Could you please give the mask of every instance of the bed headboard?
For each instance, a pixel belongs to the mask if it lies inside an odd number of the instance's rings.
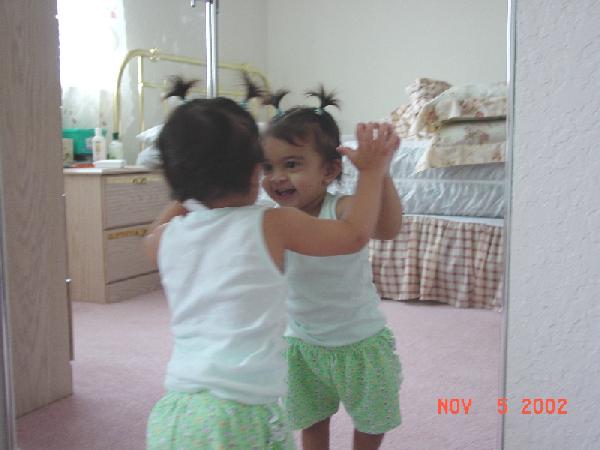
[[[156,48],[149,49],[136,49],[129,51],[121,63],[118,73],[113,105],[113,131],[118,132],[122,137],[122,82],[125,71],[134,59],[137,63],[136,88],[137,92],[137,111],[139,115],[139,133],[146,129],[145,118],[145,111],[146,103],[145,94],[147,89],[158,90],[161,94],[166,88],[166,76],[159,81],[156,76],[149,75],[147,69],[153,64],[157,64],[161,62],[176,63],[175,70],[171,70],[170,75],[178,74],[182,66],[195,66],[206,67],[206,61],[191,57],[165,53]],[[225,86],[222,90],[219,86],[218,95],[232,98],[236,100],[242,100],[245,96],[245,91],[241,81],[240,72],[245,71],[261,86],[268,90],[270,89],[266,76],[258,69],[248,64],[218,63],[220,86]],[[205,78],[205,71],[194,72],[194,78],[201,79]],[[206,88],[196,87],[191,92],[202,94],[206,94]],[[237,83],[222,83],[220,79],[237,80]]]

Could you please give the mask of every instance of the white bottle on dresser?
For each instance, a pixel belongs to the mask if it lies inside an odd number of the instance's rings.
[[[103,137],[101,128],[95,128],[95,135],[92,139],[92,143],[93,161],[103,160],[107,159],[107,154],[106,139]]]
[[[114,132],[112,141],[109,145],[108,151],[108,155],[109,159],[122,160],[123,158],[123,145],[119,138],[118,132]]]

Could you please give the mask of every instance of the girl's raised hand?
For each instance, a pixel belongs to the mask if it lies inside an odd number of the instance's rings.
[[[394,151],[399,147],[400,140],[391,124],[383,123],[374,123],[359,123],[356,128],[356,133],[358,144],[357,150],[353,150],[347,147],[340,147],[338,150],[341,154],[346,155],[359,171],[364,171],[375,170],[384,173],[388,171],[390,162]]]

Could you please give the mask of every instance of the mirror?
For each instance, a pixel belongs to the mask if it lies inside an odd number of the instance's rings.
[[[405,230],[402,239],[371,244],[371,254],[375,284],[383,297],[382,310],[395,337],[404,375],[400,397],[403,424],[386,435],[382,448],[428,448],[467,447],[468,442],[476,442],[479,448],[499,448],[500,416],[497,409],[499,379],[503,365],[501,347],[502,319],[503,235],[502,212],[496,210],[504,184],[502,163],[486,163],[484,174],[476,165],[456,167],[430,167],[415,176],[414,169],[425,152],[424,141],[407,138],[397,164],[399,191],[415,194],[405,198]],[[219,52],[221,62],[248,63],[263,70],[273,88],[285,87],[293,90],[283,106],[307,102],[300,94],[321,82],[336,92],[342,102],[340,111],[332,111],[346,140],[350,140],[356,121],[367,120],[398,119],[414,99],[405,91],[410,86],[426,90],[440,86],[415,79],[441,80],[456,87],[505,81],[507,1],[481,2],[466,0],[449,4],[431,1],[375,2],[342,1],[316,2],[222,0],[219,15]],[[22,416],[17,423],[22,449],[56,442],[57,448],[92,439],[99,447],[142,448],[148,411],[161,394],[164,370],[170,351],[167,308],[160,290],[108,305],[73,302],[74,348],[73,372],[75,395]],[[156,47],[174,54],[204,57],[204,21],[201,4],[194,10],[185,2],[113,2],[115,17],[106,21],[108,28],[125,33],[114,38],[112,50]],[[63,127],[111,127],[111,76],[102,82],[99,107],[85,119],[72,105],[82,104],[64,86]],[[124,105],[126,158],[133,164],[138,148],[132,84],[126,90],[129,106]],[[487,212],[476,211],[470,215],[443,209],[446,198],[474,198],[478,196],[495,198]],[[343,410],[332,421],[332,448],[347,448],[353,426]],[[114,225],[106,230],[107,239],[118,240],[123,223],[116,217]],[[108,64],[107,59],[89,54],[88,72]],[[441,254],[428,244],[437,237],[448,245]],[[100,17],[90,13],[78,17],[86,25]],[[479,207],[477,202],[465,202],[462,210]],[[160,117],[149,116],[147,126],[158,124]],[[478,273],[464,269],[475,260]],[[441,209],[422,211],[417,208],[433,205]],[[122,193],[123,185],[115,184],[115,192]],[[60,415],[61,426],[50,420]],[[126,205],[122,215],[132,212]],[[403,163],[413,164],[408,171]],[[123,272],[132,266],[124,263]]]

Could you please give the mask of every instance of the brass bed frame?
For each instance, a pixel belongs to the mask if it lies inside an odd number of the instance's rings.
[[[156,63],[160,61],[179,63],[186,65],[206,67],[206,61],[191,57],[173,54],[165,53],[156,48],[148,49],[135,49],[128,52],[120,65],[117,78],[113,106],[113,132],[118,132],[122,137],[121,120],[121,86],[124,73],[131,61],[137,60],[137,107],[140,118],[139,132],[144,131],[145,127],[144,109],[145,105],[145,89],[152,89],[164,90],[166,86],[165,79],[160,83],[145,79],[145,62]],[[240,72],[245,71],[263,87],[268,90],[270,89],[266,76],[258,69],[249,64],[219,63],[217,68],[222,71]],[[245,97],[245,92],[241,89],[218,89],[218,95],[229,97],[240,100]],[[206,88],[195,88],[191,91],[206,95]]]

